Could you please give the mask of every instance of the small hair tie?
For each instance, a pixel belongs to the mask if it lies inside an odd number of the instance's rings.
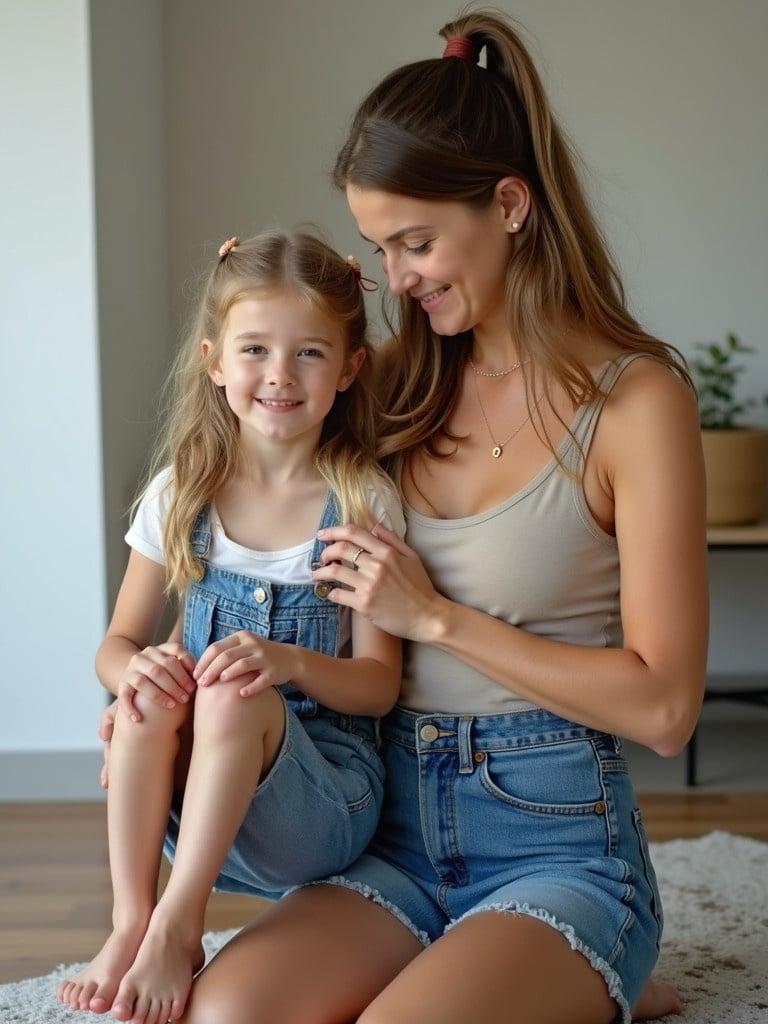
[[[219,248],[218,254],[221,259],[225,258],[232,250],[240,244],[240,240],[238,236],[233,236],[225,241]]]
[[[477,63],[479,55],[479,50],[474,41],[470,37],[463,36],[450,38],[447,42],[442,55],[443,59],[452,57],[459,58],[473,64]]]
[[[358,283],[363,290],[371,292],[378,290],[378,286],[377,282],[363,276],[360,262],[355,256],[349,255],[346,261],[356,278]]]

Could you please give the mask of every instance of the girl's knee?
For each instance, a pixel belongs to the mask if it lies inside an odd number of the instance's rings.
[[[239,691],[241,685],[237,682],[217,682],[211,686],[198,688],[197,692],[194,728],[196,738],[202,735],[223,739],[246,734],[250,736],[261,729],[265,733],[282,729],[284,716],[283,703],[274,687],[270,687],[259,693],[244,698]]]

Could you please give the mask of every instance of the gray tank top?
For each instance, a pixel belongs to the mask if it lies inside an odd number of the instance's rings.
[[[527,485],[500,504],[477,515],[455,519],[441,519],[422,515],[406,505],[407,543],[419,553],[437,590],[452,600],[551,640],[593,647],[619,647],[623,644],[619,599],[619,562],[617,541],[597,524],[588,508],[581,483],[566,476],[553,458]],[[451,655],[429,644],[406,642],[401,705],[418,711],[475,714],[503,713],[535,707],[505,687]],[[580,407],[570,427],[586,456],[605,400],[600,397]],[[609,394],[625,367],[646,353],[624,353],[606,366],[597,379],[602,390]],[[572,437],[568,434],[557,451],[566,466],[577,472],[582,464]]]

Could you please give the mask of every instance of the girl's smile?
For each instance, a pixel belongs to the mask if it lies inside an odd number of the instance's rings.
[[[210,374],[215,383],[224,388],[229,406],[239,420],[242,440],[249,445],[268,439],[282,443],[302,439],[316,445],[325,418],[333,406],[338,391],[345,390],[352,382],[357,368],[347,354],[347,344],[343,326],[329,316],[314,302],[292,289],[279,288],[275,290],[252,292],[234,303],[225,320],[219,351],[210,368]],[[204,353],[211,352],[211,342],[204,342]]]

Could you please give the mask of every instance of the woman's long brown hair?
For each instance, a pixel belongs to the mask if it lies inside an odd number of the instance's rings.
[[[676,348],[648,334],[628,312],[619,273],[589,207],[576,170],[578,158],[554,118],[536,68],[518,32],[504,15],[480,10],[461,16],[439,30],[443,39],[469,38],[479,56],[485,50],[485,66],[460,58],[422,60],[396,69],[371,91],[359,107],[334,169],[334,183],[343,190],[348,184],[421,199],[461,201],[476,208],[486,207],[500,178],[515,176],[525,180],[532,194],[531,211],[518,235],[507,272],[505,289],[508,323],[521,359],[531,359],[523,368],[528,409],[537,434],[557,458],[557,453],[533,395],[541,395],[565,428],[571,429],[553,407],[550,380],[556,380],[577,407],[602,394],[583,360],[567,346],[564,323],[609,337],[627,351],[645,352],[674,368],[693,387],[683,356]],[[428,316],[412,298],[399,299],[399,322],[385,309],[394,336],[382,361],[379,393],[385,410],[378,447],[379,455],[395,473],[398,461],[419,447],[437,458],[450,456],[438,439],[459,440],[447,426],[459,396],[461,376],[471,351],[472,332],[445,339],[431,329]]]

